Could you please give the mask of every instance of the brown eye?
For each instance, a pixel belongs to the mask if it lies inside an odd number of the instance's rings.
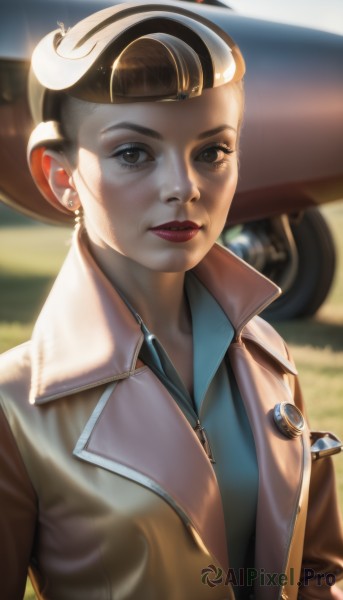
[[[133,149],[131,150],[127,150],[122,153],[122,157],[124,161],[130,164],[135,164],[139,162],[141,155],[142,151],[139,149]]]
[[[148,150],[143,147],[136,145],[127,145],[120,148],[112,155],[118,162],[120,166],[125,167],[138,167],[148,162],[154,160]]]
[[[219,152],[217,148],[209,148],[201,153],[200,157],[203,162],[205,162],[212,163],[217,161],[219,157]]]
[[[206,148],[198,155],[197,160],[203,162],[210,164],[218,164],[224,161],[226,156],[233,152],[228,146],[224,145],[216,145]]]

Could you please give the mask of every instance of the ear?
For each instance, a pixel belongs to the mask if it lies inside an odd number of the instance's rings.
[[[58,201],[63,207],[72,212],[80,208],[80,200],[72,179],[71,169],[64,155],[56,151],[45,149],[42,155],[42,170],[51,190]]]

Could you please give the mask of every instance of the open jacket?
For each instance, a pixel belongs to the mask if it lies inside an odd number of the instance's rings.
[[[235,598],[230,581],[223,511],[218,485],[210,462],[199,439],[172,397],[151,370],[137,358],[144,337],[138,322],[91,257],[80,230],[36,324],[31,341],[2,355],[0,362],[1,429],[0,434],[0,576],[2,600],[21,600],[28,566],[39,598],[50,600],[220,600]],[[309,430],[292,439],[280,432],[272,417],[276,403],[291,402],[304,411],[295,368],[279,335],[257,315],[280,293],[276,286],[229,252],[216,244],[194,271],[225,312],[236,330],[228,355],[254,435],[259,475],[255,554],[255,600],[331,598],[331,587],[316,575],[322,572],[330,583],[343,572],[342,532],[335,495],[331,457],[311,462]],[[304,576],[306,585],[297,585]]]

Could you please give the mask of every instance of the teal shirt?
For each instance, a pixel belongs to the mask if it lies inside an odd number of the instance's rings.
[[[239,568],[254,567],[253,555],[258,485],[258,470],[253,436],[243,403],[226,355],[229,346],[233,338],[234,330],[228,318],[214,298],[190,271],[186,276],[186,290],[192,318],[193,342],[194,394],[192,398],[180,378],[167,354],[155,336],[142,324],[145,340],[139,357],[152,369],[167,388],[193,427],[198,419],[205,429],[215,461],[213,465],[222,497],[228,545],[229,565],[238,573]],[[246,597],[246,591],[238,587],[236,594],[238,598]]]

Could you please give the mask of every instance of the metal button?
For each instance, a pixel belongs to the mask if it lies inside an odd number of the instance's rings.
[[[273,416],[274,416],[274,420],[279,430],[286,436],[290,438],[294,438],[302,434],[305,426],[304,418],[301,412],[296,406],[291,403],[287,402],[283,402],[275,405]]]

